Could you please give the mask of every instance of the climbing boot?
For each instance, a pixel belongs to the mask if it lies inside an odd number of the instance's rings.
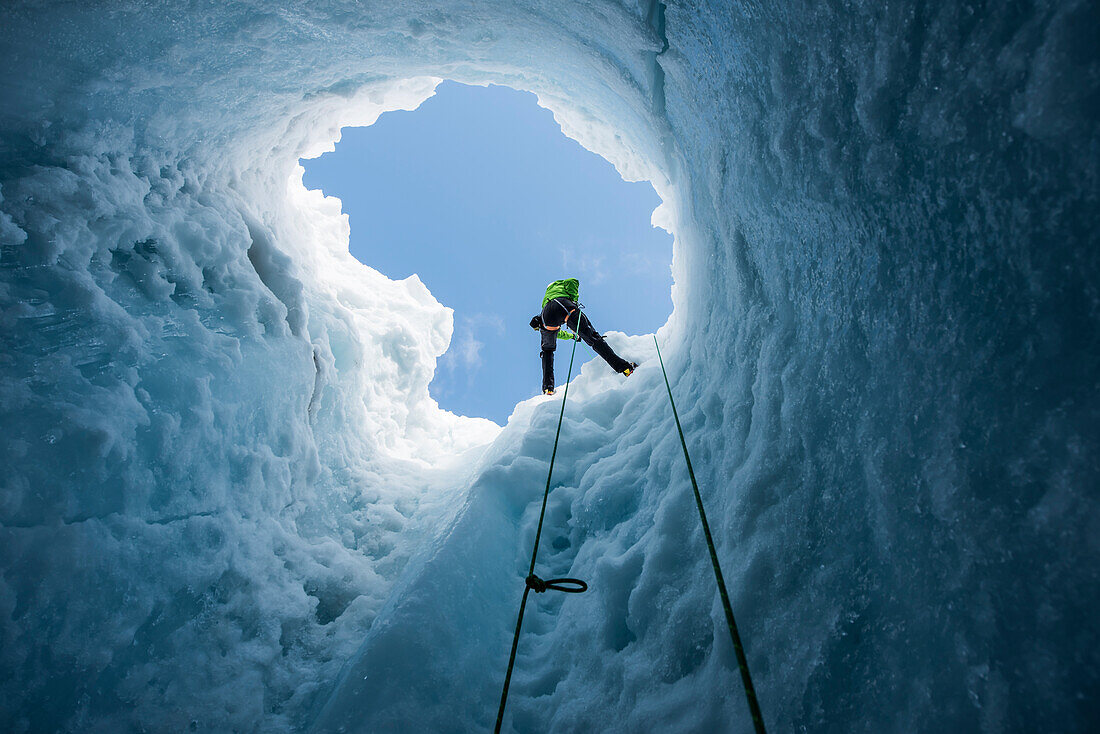
[[[555,390],[552,388],[546,388],[542,391],[544,395],[551,396],[555,394]]]
[[[633,372],[633,371],[637,369],[638,363],[630,362],[627,368],[624,369],[622,373],[625,376],[630,376]]]

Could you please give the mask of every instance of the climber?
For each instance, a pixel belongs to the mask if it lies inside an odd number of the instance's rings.
[[[531,319],[530,326],[541,334],[541,355],[543,371],[543,392],[547,395],[553,395],[555,386],[554,375],[554,354],[557,339],[568,339],[579,338],[587,344],[617,372],[628,376],[638,367],[637,363],[625,361],[614,352],[601,335],[597,333],[577,302],[579,295],[579,282],[575,277],[554,281],[548,285],[542,303],[542,312]],[[576,337],[567,333],[560,327],[564,324],[573,331]]]

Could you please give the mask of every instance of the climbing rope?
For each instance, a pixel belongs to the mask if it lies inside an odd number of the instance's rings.
[[[568,593],[580,593],[587,590],[587,584],[582,580],[570,578],[563,578],[544,580],[538,577],[534,572],[551,482],[552,474],[560,435],[576,349],[577,339],[574,339],[570,361],[549,468],[528,576],[525,580],[525,586],[518,615],[506,674],[503,686],[494,733],[500,733],[506,705],[510,682],[516,655],[526,603],[530,592],[541,593],[552,590]]]
[[[701,497],[688,452],[684,435],[678,416],[667,374],[655,335],[654,340],[675,421],[686,462],[696,502],[726,618],[756,733],[766,734],[762,715],[751,678],[746,657],[736,625],[730,601],[703,506]]]

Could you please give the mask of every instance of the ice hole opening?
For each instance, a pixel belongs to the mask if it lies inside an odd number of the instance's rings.
[[[442,408],[461,415],[484,417],[502,425],[518,403],[540,393],[539,337],[527,323],[539,309],[546,284],[558,278],[577,277],[581,282],[581,297],[597,330],[641,334],[654,332],[667,321],[672,309],[672,235],[652,224],[651,216],[661,201],[649,182],[625,182],[610,162],[563,134],[551,111],[538,105],[535,94],[497,85],[473,86],[445,80],[416,110],[385,112],[372,126],[344,128],[334,152],[302,161],[304,185],[340,199],[350,222],[350,254],[395,281],[416,275],[439,302],[453,310],[453,332],[448,350],[439,358],[429,392]],[[557,368],[559,384],[566,378],[560,350]],[[583,346],[578,352],[578,362],[594,358]]]

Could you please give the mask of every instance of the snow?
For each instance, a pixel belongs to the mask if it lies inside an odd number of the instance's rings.
[[[453,332],[452,314],[415,277],[396,283],[350,257],[339,202],[303,188],[298,160],[331,149],[342,126],[370,124],[385,110],[415,108],[444,79],[533,90],[570,136],[610,160],[627,180],[650,180],[664,202],[653,219],[675,233],[673,316],[658,333],[766,720],[773,731],[1088,731],[1097,718],[1098,434],[1098,170],[1096,8],[1083,0],[1015,8],[802,3],[644,2],[405,2],[376,7],[328,0],[309,4],[7,4],[0,11],[0,335],[0,726],[7,731],[472,731],[492,726],[560,403],[542,396],[519,404],[505,427],[440,411],[426,388]],[[513,731],[750,731],[750,724],[650,335],[609,334],[614,349],[643,365],[628,381],[592,361],[570,387],[538,572],[587,580],[584,595],[538,595],[528,608],[505,725]]]

